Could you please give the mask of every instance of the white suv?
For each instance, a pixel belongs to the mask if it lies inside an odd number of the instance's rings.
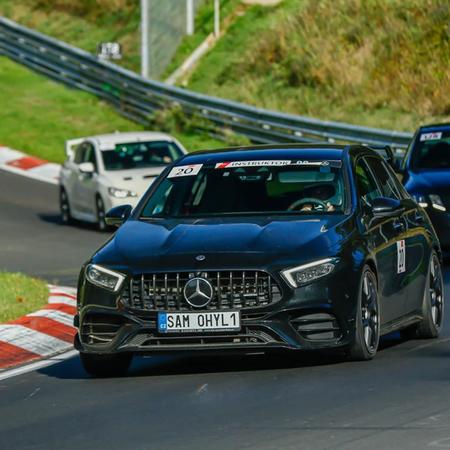
[[[186,150],[176,139],[166,134],[151,132],[128,132],[93,136],[66,141],[66,150],[67,158],[61,170],[60,181],[60,205],[62,221],[68,223],[75,219],[96,223],[100,230],[106,229],[105,212],[115,206],[125,203],[135,205],[140,197],[166,166],[185,154]]]

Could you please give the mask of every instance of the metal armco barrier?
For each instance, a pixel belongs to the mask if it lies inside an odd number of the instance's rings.
[[[65,84],[91,93],[110,103],[122,114],[138,122],[146,124],[150,115],[157,109],[166,107],[174,102],[179,103],[186,114],[206,118],[213,122],[216,126],[230,128],[235,132],[246,136],[254,142],[263,143],[286,142],[344,142],[383,145],[390,145],[395,148],[406,148],[413,134],[352,125],[344,123],[326,121],[261,109],[236,102],[209,96],[143,78],[135,73],[108,62],[100,61],[92,54],[40,33],[22,26],[8,19],[0,17],[0,53],[40,73]]]

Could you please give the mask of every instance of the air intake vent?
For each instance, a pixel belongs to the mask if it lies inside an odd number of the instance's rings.
[[[82,342],[88,344],[107,344],[111,342],[117,334],[119,330],[124,323],[124,319],[121,317],[116,315],[98,314],[89,314],[83,319],[80,330],[80,337]]]
[[[319,340],[333,340],[341,337],[342,333],[337,320],[335,316],[327,313],[316,313],[302,316],[291,321],[291,323],[295,330],[305,339],[318,341]]]

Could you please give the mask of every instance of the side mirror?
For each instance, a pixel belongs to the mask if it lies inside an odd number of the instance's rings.
[[[89,162],[85,162],[80,164],[79,165],[79,171],[84,174],[92,174],[95,172],[95,168],[93,163]]]
[[[400,200],[384,197],[379,197],[374,199],[371,203],[372,211],[374,218],[378,218],[391,217],[399,214],[404,209]]]
[[[105,217],[105,221],[108,226],[113,226],[118,227],[122,225],[129,217],[132,211],[132,205],[121,205],[111,209],[106,213]]]

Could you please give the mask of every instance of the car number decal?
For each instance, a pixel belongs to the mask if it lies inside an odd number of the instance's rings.
[[[399,240],[401,241],[397,241],[397,274],[404,273],[406,269],[406,255],[405,240]]]
[[[421,134],[420,139],[420,141],[436,140],[441,139],[442,135],[442,132],[431,132],[429,133]]]
[[[187,176],[193,176],[198,174],[201,169],[203,165],[204,164],[191,164],[193,165],[189,165],[179,166],[173,167],[167,176],[167,178],[171,178]]]

